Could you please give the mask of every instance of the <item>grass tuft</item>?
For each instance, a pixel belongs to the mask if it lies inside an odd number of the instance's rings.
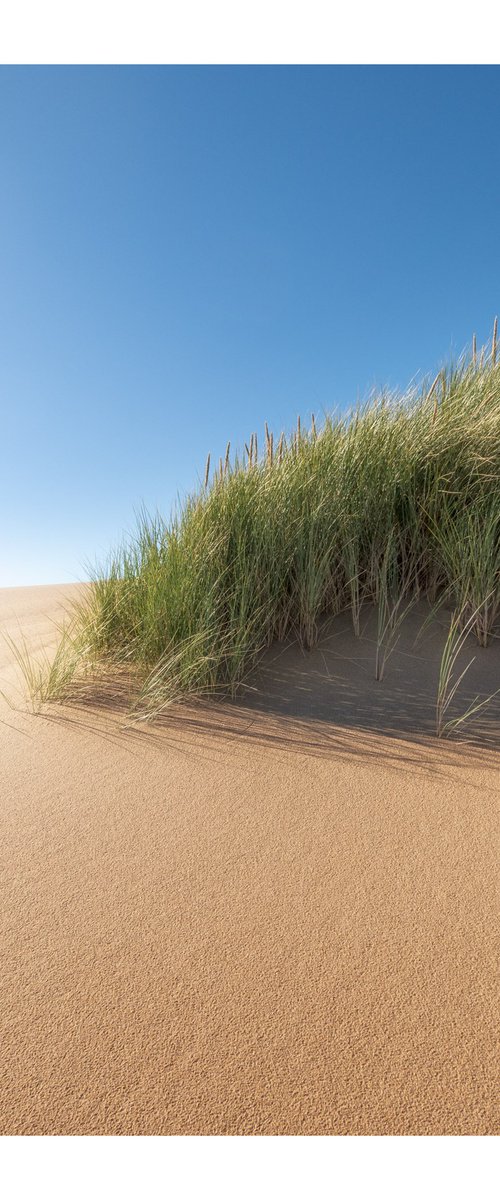
[[[148,716],[185,697],[235,692],[271,642],[296,637],[306,650],[315,644],[321,619],[350,608],[355,633],[359,636],[362,609],[376,603],[379,616],[376,673],[380,680],[406,611],[416,598],[449,599],[483,646],[491,639],[500,615],[500,371],[496,322],[492,342],[478,356],[475,336],[471,354],[403,395],[381,393],[347,415],[327,416],[321,428],[313,417],[309,431],[298,417],[295,431],[276,440],[266,425],[264,453],[259,456],[257,434],[253,432],[241,458],[230,455],[230,443],[212,474],[208,455],[202,486],[170,521],[142,515],[134,537],[92,581],[85,604],[77,611],[70,640],[62,641],[53,664],[24,669],[32,695],[44,700],[67,694],[90,663],[131,666],[141,680],[137,711]],[[437,729],[444,733],[443,699]]]

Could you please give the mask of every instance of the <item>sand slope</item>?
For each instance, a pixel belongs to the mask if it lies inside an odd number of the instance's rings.
[[[0,768],[2,1085],[0,1127],[3,1134],[488,1134],[500,1132],[494,1097],[498,1094],[498,922],[499,774],[495,750],[426,744],[398,725],[394,688],[404,688],[408,664],[395,657],[384,700],[359,665],[359,645],[349,648],[347,629],[321,694],[319,653],[306,661],[293,650],[280,659],[266,698],[254,692],[245,707],[197,709],[172,716],[162,728],[123,731],[116,715],[67,710],[35,718],[0,707]],[[65,590],[39,588],[0,592],[0,626],[13,628],[18,613],[28,637],[50,641]],[[0,652],[0,687],[12,688],[14,677],[5,646]],[[334,707],[348,689],[346,711]]]

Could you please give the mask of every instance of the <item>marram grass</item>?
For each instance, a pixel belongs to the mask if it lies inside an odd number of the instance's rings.
[[[203,484],[171,521],[142,516],[135,535],[93,579],[85,600],[75,611],[75,632],[66,644],[70,657],[67,671],[62,650],[48,690],[64,699],[78,683],[80,665],[98,664],[99,669],[128,666],[139,681],[135,712],[147,717],[181,698],[236,692],[268,645],[292,636],[307,649],[315,644],[321,619],[350,608],[355,633],[359,636],[362,607],[375,602],[379,607],[379,640],[376,673],[380,679],[406,610],[418,598],[450,601],[483,646],[489,641],[500,613],[500,378],[495,329],[492,343],[478,355],[474,340],[472,356],[441,372],[431,384],[400,396],[380,394],[347,415],[328,417],[320,428],[313,419],[307,431],[299,421],[293,434],[275,441],[267,426],[261,443],[253,433],[240,457],[231,457],[230,445],[216,466],[208,456]],[[43,681],[37,677],[38,696],[43,695]]]

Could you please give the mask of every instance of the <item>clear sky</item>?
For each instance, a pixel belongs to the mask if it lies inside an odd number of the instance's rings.
[[[165,512],[203,476],[206,454],[223,455],[227,439],[236,447],[266,420],[276,431],[333,407],[347,407],[374,385],[403,386],[420,371],[430,371],[467,344],[474,329],[486,341],[500,304],[500,68],[208,67],[2,68],[0,79],[0,586],[84,579],[86,562],[98,560],[131,528],[140,505]]]

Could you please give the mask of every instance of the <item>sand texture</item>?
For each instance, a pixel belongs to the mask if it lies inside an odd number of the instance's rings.
[[[34,717],[0,702],[1,952],[2,1079],[0,1129],[3,1134],[499,1134],[498,993],[499,708],[491,709],[478,744],[456,745],[429,739],[441,628],[434,629],[417,653],[410,630],[389,662],[383,684],[374,683],[371,628],[356,642],[346,621],[309,656],[293,648],[270,655],[243,703],[194,707],[173,713],[159,726],[123,729],[123,718],[104,697],[97,711],[68,706]],[[31,643],[50,645],[68,588],[32,588],[0,592],[0,629],[15,634],[19,623]],[[478,654],[468,685],[473,693],[499,686],[499,643]],[[15,674],[8,649],[0,638],[0,687],[14,699]]]

